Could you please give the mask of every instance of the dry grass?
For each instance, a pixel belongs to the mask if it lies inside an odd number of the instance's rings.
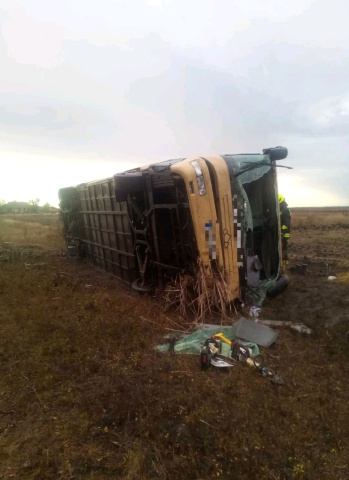
[[[174,307],[179,311],[180,315],[186,319],[191,318],[194,323],[205,320],[206,316],[212,316],[213,312],[225,317],[227,313],[227,306],[230,299],[230,293],[229,288],[224,271],[219,269],[213,273],[212,281],[209,282],[203,264],[202,259],[198,257],[197,264],[193,269],[195,273],[194,276],[185,274],[181,274],[166,287],[164,297],[166,303],[168,307]]]
[[[320,276],[294,277],[291,289],[265,307],[269,319],[279,319],[293,308],[292,315],[305,321],[323,313],[325,299],[343,317],[338,329],[327,331],[316,327],[316,334],[309,339],[281,329],[277,344],[263,352],[270,367],[279,371],[286,384],[282,386],[274,386],[254,370],[240,363],[228,372],[216,371],[201,372],[197,356],[166,355],[156,352],[153,347],[181,321],[173,310],[163,314],[162,305],[155,300],[134,294],[105,275],[96,273],[83,263],[70,262],[55,243],[55,252],[37,248],[40,257],[33,260],[23,246],[32,243],[28,233],[25,241],[17,223],[12,223],[14,235],[7,233],[13,249],[23,252],[16,260],[0,259],[0,479],[74,479],[185,480],[221,478],[225,480],[243,480],[247,478],[266,480],[347,480],[349,452],[348,391],[346,380],[349,371],[348,322],[343,321],[348,308],[345,295],[349,296],[347,285],[329,284]],[[317,290],[316,305],[309,297],[310,287]],[[37,231],[32,239],[37,243]]]
[[[296,209],[292,209],[292,228],[298,229],[299,228],[315,228],[317,229],[336,226],[345,227],[349,228],[349,208],[340,210],[330,209],[313,209],[300,208]]]
[[[63,247],[64,244],[61,225],[57,214],[17,214],[15,215],[0,215],[0,242],[15,242],[18,244],[30,243],[32,245],[38,245],[47,248]]]

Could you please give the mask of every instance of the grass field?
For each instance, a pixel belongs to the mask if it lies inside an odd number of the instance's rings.
[[[0,242],[15,242],[18,244],[24,244],[28,242],[31,244],[38,245],[48,248],[58,246],[63,246],[62,228],[57,214],[18,214],[14,215],[0,215]]]
[[[286,292],[272,301],[268,300],[262,310],[262,318],[300,321],[312,327],[315,333],[309,338],[281,328],[277,343],[263,352],[269,366],[278,371],[285,381],[284,385],[274,385],[245,364],[238,364],[228,372],[216,371],[201,372],[198,357],[157,353],[153,346],[164,342],[164,335],[189,328],[188,320],[180,319],[176,311],[165,311],[161,298],[149,298],[135,294],[108,275],[95,271],[83,262],[74,262],[67,257],[57,215],[0,216],[0,479],[80,479],[175,480],[244,479],[347,480],[349,468],[349,423],[348,416],[349,328],[348,239],[349,217],[345,212],[293,211],[293,226],[290,249],[290,264],[307,261],[308,276],[299,276],[290,271],[291,283]],[[328,282],[327,275],[337,275],[338,280]]]
[[[349,208],[344,208],[340,210],[328,209],[317,209],[297,208],[292,210],[292,224],[293,228],[308,228],[324,228],[328,227],[331,228],[335,226],[347,226],[349,222]]]

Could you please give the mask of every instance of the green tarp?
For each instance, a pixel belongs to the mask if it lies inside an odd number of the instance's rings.
[[[174,352],[182,354],[195,354],[199,355],[202,349],[206,339],[217,333],[223,333],[224,337],[230,340],[233,340],[237,338],[234,334],[233,327],[229,326],[230,327],[217,326],[217,328],[201,329],[176,342],[174,346]],[[251,348],[253,355],[259,355],[259,350],[256,344],[249,342],[242,342],[239,340],[245,346]],[[230,357],[231,347],[226,343],[222,342],[222,355]],[[170,350],[170,343],[157,346],[156,349],[161,352],[166,352]]]

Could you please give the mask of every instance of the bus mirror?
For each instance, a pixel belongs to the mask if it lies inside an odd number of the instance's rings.
[[[280,146],[276,147],[264,149],[263,150],[263,154],[265,155],[269,155],[270,159],[274,161],[282,160],[286,158],[288,154],[288,152],[287,148]]]

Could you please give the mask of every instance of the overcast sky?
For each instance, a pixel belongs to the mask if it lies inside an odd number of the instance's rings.
[[[77,0],[0,0],[0,37],[0,199],[24,201],[34,198],[57,205],[57,190],[62,187],[97,179],[153,161],[189,156],[193,154],[261,152],[263,148],[282,145],[289,149],[289,157],[281,163],[294,169],[279,169],[279,186],[290,206],[349,205],[349,144],[349,4],[348,0],[263,0],[100,0],[96,3]]]

